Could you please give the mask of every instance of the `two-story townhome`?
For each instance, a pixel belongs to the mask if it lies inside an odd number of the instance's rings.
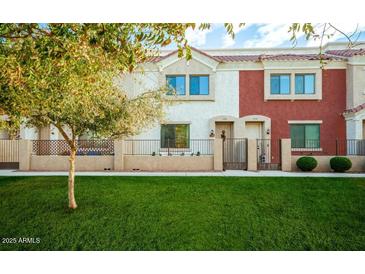
[[[138,139],[161,139],[162,145],[166,144],[168,139],[173,140],[180,141],[184,139],[205,139],[221,133],[224,129],[228,138],[238,136],[240,132],[235,132],[233,127],[229,123],[239,116],[239,106],[238,102],[239,94],[239,71],[221,69],[221,59],[205,53],[199,50],[193,49],[192,54],[192,59],[188,61],[178,57],[175,51],[155,59],[150,63],[143,66],[143,71],[124,76],[122,82],[122,88],[131,94],[135,94],[152,88],[156,88],[162,85],[166,85],[175,92],[165,95],[174,101],[172,105],[168,107],[165,120],[162,124],[150,129],[135,137]]]
[[[361,97],[357,89],[365,88],[360,75],[348,71],[350,66],[354,66],[345,56],[329,51],[319,55],[318,48],[297,48],[293,49],[251,49],[193,50],[192,60],[179,59],[176,52],[170,52],[155,59],[144,67],[144,72],[126,76],[124,88],[136,92],[166,84],[176,90],[176,104],[170,107],[164,123],[139,135],[135,138],[148,139],[206,138],[213,136],[220,137],[223,129],[226,137],[262,139],[292,138],[293,149],[320,151],[324,150],[331,152],[336,146],[327,146],[326,143],[338,139],[346,139],[346,124],[343,114],[349,107],[363,103],[359,98],[351,98],[355,102],[350,103],[351,94],[356,91],[349,87],[356,86],[357,97]],[[355,138],[363,138],[359,135]]]
[[[190,139],[227,138],[272,139],[291,138],[293,152],[304,153],[309,152],[335,154],[334,140],[363,139],[365,130],[365,49],[348,50],[345,43],[331,43],[325,46],[321,55],[318,48],[288,48],[192,50],[192,60],[180,59],[176,51],[166,51],[142,65],[132,74],[122,75],[119,82],[122,88],[132,96],[144,91],[167,85],[174,93],[165,95],[174,100],[174,104],[167,108],[165,121],[148,129],[133,139],[159,139],[162,147],[186,147]],[[20,137],[26,139],[62,139],[55,129],[51,127],[38,130],[21,128]],[[271,158],[278,157],[273,154]]]

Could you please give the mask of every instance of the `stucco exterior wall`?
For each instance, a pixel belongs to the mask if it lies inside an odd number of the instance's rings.
[[[20,132],[20,138],[22,139],[33,140],[37,140],[38,138],[38,130],[35,128],[31,128],[24,126],[26,125],[21,125]]]
[[[106,170],[123,171],[212,171],[222,171],[222,151],[222,140],[218,139],[214,141],[214,151],[212,155],[189,156],[160,156],[138,155],[125,155],[125,146],[123,140],[114,140],[115,155],[91,156],[76,156],[76,171],[102,171]],[[67,171],[69,168],[69,156],[49,155],[32,155],[32,142],[29,140],[19,140],[19,169],[23,171],[33,170],[34,171]]]
[[[320,127],[321,146],[327,154],[335,154],[335,147],[326,143],[327,141],[332,142],[337,138],[342,139],[346,139],[346,130],[345,121],[342,114],[346,106],[346,69],[329,69],[322,71],[322,100],[300,101],[282,100],[278,101],[274,100],[264,101],[264,70],[248,71],[240,71],[239,78],[239,116],[242,117],[249,115],[263,115],[271,118],[271,138],[275,139],[290,138],[290,129],[288,121],[293,120],[322,120]]]
[[[214,156],[208,156],[204,155],[198,156],[150,156],[142,155],[144,156],[132,155],[124,155],[124,171],[131,171],[135,170],[140,171],[214,171]]]
[[[238,71],[216,71],[215,90],[215,97],[214,101],[176,101],[174,105],[170,106],[166,109],[166,116],[165,120],[168,122],[186,122],[190,124],[190,138],[195,139],[204,138],[208,138],[211,129],[215,129],[208,124],[210,119],[217,116],[224,115],[238,117],[239,110],[238,99],[238,93],[239,89],[238,85],[239,73]],[[134,138],[138,139],[160,139],[160,125],[155,125],[155,127],[146,130]]]
[[[349,109],[360,105],[364,103],[365,103],[365,61],[364,59],[363,63],[356,64],[352,63],[348,64],[347,67],[347,101],[346,108]]]
[[[30,155],[30,170],[37,171],[67,171],[69,168],[69,156],[46,156]],[[103,171],[106,169],[114,170],[114,156],[76,156],[76,171]]]
[[[346,102],[347,100],[346,108],[349,109],[357,107],[365,103],[365,56],[355,56],[350,58],[349,62],[347,66],[347,95]],[[365,138],[364,132],[364,128],[365,112],[362,110],[357,112],[346,115],[347,135],[347,139],[361,139]]]

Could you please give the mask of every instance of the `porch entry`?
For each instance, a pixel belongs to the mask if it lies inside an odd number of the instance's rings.
[[[245,125],[245,134],[246,138],[251,139],[262,139],[263,133],[263,122],[246,122]]]
[[[279,139],[257,139],[257,169],[260,170],[281,170],[281,140]]]
[[[223,139],[223,170],[242,170],[247,169],[247,139],[243,138],[234,138],[234,124],[231,120],[230,122],[215,122],[215,137]]]
[[[0,140],[0,169],[18,169],[19,167],[19,140]]]
[[[224,139],[225,138],[233,138],[233,122],[216,122],[215,125],[215,137]]]
[[[225,138],[223,141],[223,170],[247,170],[247,139],[245,138]]]

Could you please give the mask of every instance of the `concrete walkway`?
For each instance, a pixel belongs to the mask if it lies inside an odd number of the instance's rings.
[[[344,177],[365,178],[365,173],[314,173],[294,172],[272,171],[261,171],[255,172],[249,171],[229,170],[224,172],[115,172],[111,171],[101,172],[76,172],[76,176],[220,176],[247,177]],[[66,172],[37,172],[33,171],[29,172],[23,172],[15,170],[0,170],[0,177],[3,176],[66,176],[69,174]]]

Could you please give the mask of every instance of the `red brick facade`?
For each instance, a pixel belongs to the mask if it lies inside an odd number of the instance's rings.
[[[264,70],[250,71],[240,71],[239,76],[239,111],[240,117],[248,115],[263,115],[271,118],[271,139],[286,138],[290,138],[290,128],[288,122],[290,120],[322,120],[320,127],[321,146],[323,149],[323,153],[336,154],[336,149],[335,142],[336,138],[343,140],[346,139],[346,130],[345,121],[342,115],[346,108],[346,69],[330,69],[322,71],[322,100],[310,100],[284,101],[274,100],[264,101]]]

